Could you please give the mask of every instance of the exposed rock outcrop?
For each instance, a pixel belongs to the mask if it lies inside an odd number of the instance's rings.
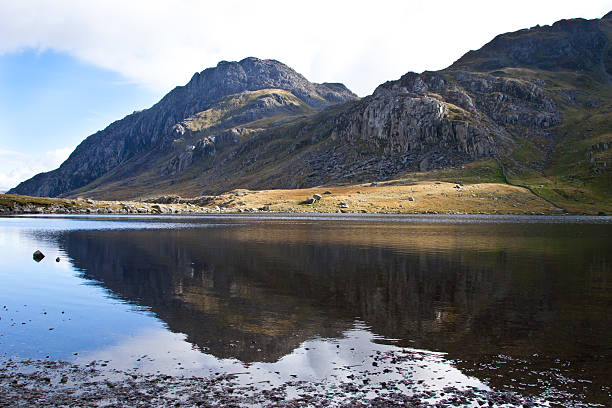
[[[567,70],[599,70],[601,66],[601,56],[608,44],[608,39],[605,32],[601,28],[601,23],[610,19],[609,13],[600,20],[596,19],[590,20],[581,19],[561,20],[550,26],[537,26],[511,33],[501,34],[497,36],[479,50],[468,52],[452,65],[452,69],[466,69],[482,71],[490,71],[506,67],[527,67],[552,71]]]

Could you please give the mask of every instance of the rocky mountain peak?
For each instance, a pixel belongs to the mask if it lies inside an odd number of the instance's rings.
[[[608,46],[608,36],[603,28],[601,20],[587,20],[579,18],[557,21],[552,25],[536,26],[514,32],[499,35],[480,49],[476,51],[470,51],[454,63],[448,69],[458,69],[485,72],[508,67],[530,68],[553,71],[572,70],[590,71],[600,73],[602,55]]]
[[[206,110],[226,97],[244,92],[268,89],[276,89],[290,92],[316,111],[331,105],[357,99],[357,96],[341,84],[318,84],[309,82],[305,77],[289,67],[275,60],[266,60],[250,57],[237,62],[220,61],[216,67],[206,69],[194,75],[186,85],[175,88],[149,109],[134,113],[111,124],[105,129],[86,138],[59,168],[47,173],[42,173],[23,183],[10,191],[22,194],[41,196],[57,196],[81,187],[106,174],[144,151],[149,151],[173,138],[173,127],[189,117]]]
[[[206,69],[200,73],[196,73],[185,87],[187,94],[192,95],[202,101],[208,101],[217,100],[223,96],[230,95],[246,91],[253,91],[263,89],[281,89],[288,90],[311,106],[320,107],[335,103],[356,99],[358,97],[342,84],[317,84],[309,82],[305,77],[286,65],[278,61],[269,59],[264,60],[253,57],[249,57],[237,62],[223,61],[218,63],[216,67]]]

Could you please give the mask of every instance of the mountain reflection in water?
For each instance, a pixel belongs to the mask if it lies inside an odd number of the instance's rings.
[[[339,337],[352,328],[356,319],[364,322],[372,332],[389,339],[397,339],[396,345],[445,352],[462,371],[488,381],[493,386],[540,393],[550,380],[554,386],[587,393],[600,402],[609,398],[612,329],[609,317],[612,251],[611,228],[605,225],[496,224],[420,225],[385,223],[289,222],[237,222],[214,228],[146,230],[65,231],[58,235],[59,244],[86,278],[96,281],[119,297],[135,305],[149,307],[173,332],[186,334],[187,340],[199,349],[220,358],[236,358],[245,363],[278,361],[310,339]]]

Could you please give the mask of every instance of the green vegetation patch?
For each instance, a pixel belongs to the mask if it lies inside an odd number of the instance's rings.
[[[53,207],[76,208],[85,208],[88,206],[85,202],[55,198],[35,197],[12,194],[0,194],[0,207],[7,208],[13,208],[16,206],[31,206],[45,208]]]

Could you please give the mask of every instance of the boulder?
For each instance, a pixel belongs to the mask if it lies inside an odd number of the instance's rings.
[[[40,250],[36,250],[33,254],[33,260],[37,262],[40,262],[45,256]]]
[[[169,208],[158,204],[155,204],[151,206],[151,208],[154,212],[161,213],[172,213],[172,209]]]
[[[316,200],[317,201],[322,199],[322,196],[318,194],[314,194],[313,196],[314,200]]]

